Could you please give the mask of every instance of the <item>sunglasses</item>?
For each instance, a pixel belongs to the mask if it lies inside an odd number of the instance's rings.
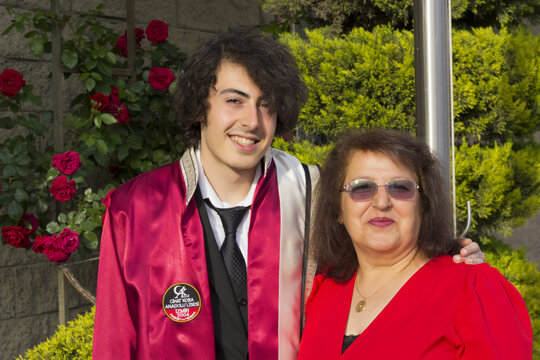
[[[358,179],[356,179],[345,185],[339,190],[348,192],[350,198],[354,201],[368,201],[372,199],[377,192],[379,187],[385,187],[388,194],[393,198],[399,200],[409,200],[413,198],[417,189],[419,189],[419,185],[411,180],[405,179],[400,179],[391,181],[383,185],[379,185],[373,181]]]

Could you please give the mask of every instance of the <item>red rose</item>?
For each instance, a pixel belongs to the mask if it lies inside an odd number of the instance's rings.
[[[108,96],[101,93],[96,93],[89,97],[92,103],[92,108],[102,112],[109,106],[109,98]]]
[[[146,35],[149,41],[156,44],[163,43],[168,37],[168,25],[162,21],[158,20],[151,20],[146,29]]]
[[[121,54],[125,57],[127,57],[127,39],[126,35],[121,35],[117,40],[116,45],[116,49],[120,51]]]
[[[26,248],[30,247],[31,243],[30,242],[29,235],[22,226],[11,226],[7,227],[2,227],[2,235],[6,242],[11,245],[18,248]]]
[[[76,186],[74,180],[67,181],[67,177],[63,175],[58,177],[54,180],[53,180],[50,188],[50,192],[57,201],[64,202],[69,200],[75,194],[76,190]]]
[[[129,122],[130,120],[130,118],[126,105],[122,105],[119,110],[117,114],[114,115],[114,116],[118,121],[120,123],[124,124]]]
[[[37,253],[44,253],[46,248],[47,249],[50,245],[51,247],[50,243],[54,243],[55,241],[54,237],[46,235],[42,236],[36,236],[36,237],[32,246],[32,250]]]
[[[120,36],[117,40],[116,47],[117,51],[118,49],[124,57],[127,57],[127,31],[125,31],[124,35]],[[141,28],[136,28],[135,31],[135,38],[137,46],[138,48],[139,46],[140,48],[141,42],[144,38],[144,32]]]
[[[22,227],[27,234],[29,235],[33,235],[36,231],[39,225],[39,219],[32,214],[26,213],[24,213],[21,220],[19,221],[18,226]],[[28,223],[30,227],[29,226],[28,228],[26,223]]]
[[[170,84],[174,81],[175,77],[173,73],[170,69],[166,68],[157,67],[153,67],[149,72],[148,81],[153,88],[158,91],[162,91],[167,90]]]
[[[58,237],[56,235],[49,238],[43,250],[43,254],[51,261],[58,263],[62,263],[69,259],[70,255],[66,253],[63,249]]]
[[[77,171],[81,167],[81,163],[79,155],[76,151],[69,150],[64,153],[53,155],[52,162],[52,166],[58,169],[62,173],[67,175],[71,175]]]
[[[59,236],[58,238],[61,246],[63,250],[66,254],[70,254],[77,250],[79,247],[80,242],[79,239],[79,234],[76,232],[66,228],[64,228],[62,232]]]
[[[0,75],[0,85],[1,95],[9,97],[14,97],[20,90],[20,89],[26,85],[25,81],[18,71],[11,69],[5,69]]]
[[[122,102],[120,98],[119,97],[119,91],[117,87],[111,85],[111,91],[108,97],[108,102],[107,106],[103,108],[103,112],[105,112],[113,114],[117,113],[119,108],[120,108]]]

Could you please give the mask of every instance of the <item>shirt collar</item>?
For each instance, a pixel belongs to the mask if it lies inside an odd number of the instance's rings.
[[[186,188],[186,207],[193,196],[199,182],[200,173],[202,168],[199,164],[197,153],[198,150],[192,147],[186,150],[179,161]],[[272,160],[272,148],[269,147],[263,158],[264,162],[264,171],[262,176],[266,178],[267,170]],[[256,173],[256,177],[258,181],[258,176]]]

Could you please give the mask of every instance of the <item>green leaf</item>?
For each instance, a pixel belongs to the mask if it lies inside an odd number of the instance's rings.
[[[30,50],[34,56],[38,57],[43,53],[44,49],[44,44],[41,39],[40,39],[36,37],[31,40],[29,45],[30,49]]]
[[[96,82],[93,78],[89,77],[90,78],[85,79],[84,84],[87,91],[90,92],[93,90],[96,84]]]
[[[14,127],[15,123],[10,117],[2,117],[4,118],[0,118],[0,126],[1,128],[10,129]]]
[[[85,218],[85,214],[84,212],[80,212],[76,214],[74,218],[74,222],[76,225],[80,225],[83,221]]]
[[[46,126],[40,122],[40,119],[34,114],[29,114],[28,118],[26,118],[22,116],[17,117],[15,121],[16,123],[25,127],[29,129],[38,135],[42,135],[46,129]]]
[[[60,213],[58,216],[58,222],[61,223],[66,223],[67,221],[67,215],[64,213]]]
[[[5,152],[0,152],[0,163],[6,164],[10,164],[12,162],[12,158],[11,155]]]
[[[16,189],[14,193],[14,198],[17,202],[22,203],[27,201],[29,197],[28,194],[25,190],[21,189]]]
[[[102,127],[101,126],[102,121],[101,116],[97,116],[95,117],[94,117],[93,121],[96,127],[98,128]]]
[[[139,104],[135,103],[126,103],[128,109],[130,113],[137,112],[141,112],[142,110]]]
[[[158,149],[153,152],[152,160],[157,163],[165,156],[165,151],[161,149]]]
[[[51,222],[49,222],[46,227],[46,231],[51,234],[55,234],[60,232],[61,231],[61,227],[60,226],[57,222],[53,221]]]
[[[37,203],[37,208],[39,213],[43,213],[43,212],[47,211],[48,207],[48,206],[47,202],[42,199],[39,199]]]
[[[116,62],[116,55],[112,52],[107,52],[106,54],[106,58],[111,64],[115,64]]]
[[[15,168],[13,165],[9,165],[5,167],[4,168],[2,172],[3,176],[7,177],[11,177],[15,176],[16,172]]]
[[[118,149],[117,156],[119,161],[122,161],[128,157],[130,150],[129,152],[129,147],[126,145],[120,145]]]
[[[81,229],[85,231],[92,231],[96,228],[100,226],[101,224],[89,221],[83,221],[81,225]]]
[[[139,93],[143,91],[145,89],[146,83],[142,81],[135,81],[128,89],[135,93]]]
[[[16,166],[16,171],[19,176],[24,177],[28,176],[30,172],[28,168],[23,166]]]
[[[112,76],[112,72],[111,67],[108,63],[102,62],[101,61],[97,63],[97,69],[106,77],[110,77]]]
[[[129,136],[127,140],[127,144],[133,149],[138,150],[142,149],[143,145],[143,139],[140,137],[134,134],[133,134]]]
[[[108,149],[107,144],[102,140],[100,139],[96,141],[96,146],[99,152],[105,155],[108,153]]]
[[[95,68],[97,64],[97,62],[96,60],[89,57],[85,59],[85,66],[88,71],[89,71]]]
[[[78,61],[78,56],[76,52],[69,50],[64,50],[62,53],[61,58],[62,62],[67,68],[72,69],[77,65]]]
[[[24,212],[24,210],[22,206],[17,202],[16,201],[12,201],[7,207],[7,211],[10,218],[17,221],[20,220]]]
[[[101,121],[106,124],[109,125],[117,123],[117,119],[111,114],[109,113],[104,113],[100,115]]]
[[[29,156],[25,154],[21,154],[16,157],[15,161],[18,166],[26,166],[30,164],[31,160]]]
[[[100,74],[96,72],[92,72],[91,75],[92,78],[98,81],[102,81],[103,79],[104,78]]]
[[[2,33],[1,35],[3,36],[8,34],[13,28],[16,25],[13,23],[7,27]]]
[[[97,248],[99,243],[97,235],[95,233],[87,231],[84,231],[82,235],[83,239],[83,242],[84,246],[90,249],[95,249]]]
[[[35,95],[31,93],[28,93],[27,96],[31,103],[36,106],[42,106],[43,104],[41,97]]]

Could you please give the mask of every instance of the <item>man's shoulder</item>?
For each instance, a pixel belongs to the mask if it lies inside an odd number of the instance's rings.
[[[117,204],[125,203],[131,199],[136,198],[141,195],[148,196],[148,193],[154,191],[161,191],[169,186],[173,183],[177,183],[180,179],[180,169],[178,161],[159,167],[143,173],[131,179],[114,190],[111,195],[112,203]]]

